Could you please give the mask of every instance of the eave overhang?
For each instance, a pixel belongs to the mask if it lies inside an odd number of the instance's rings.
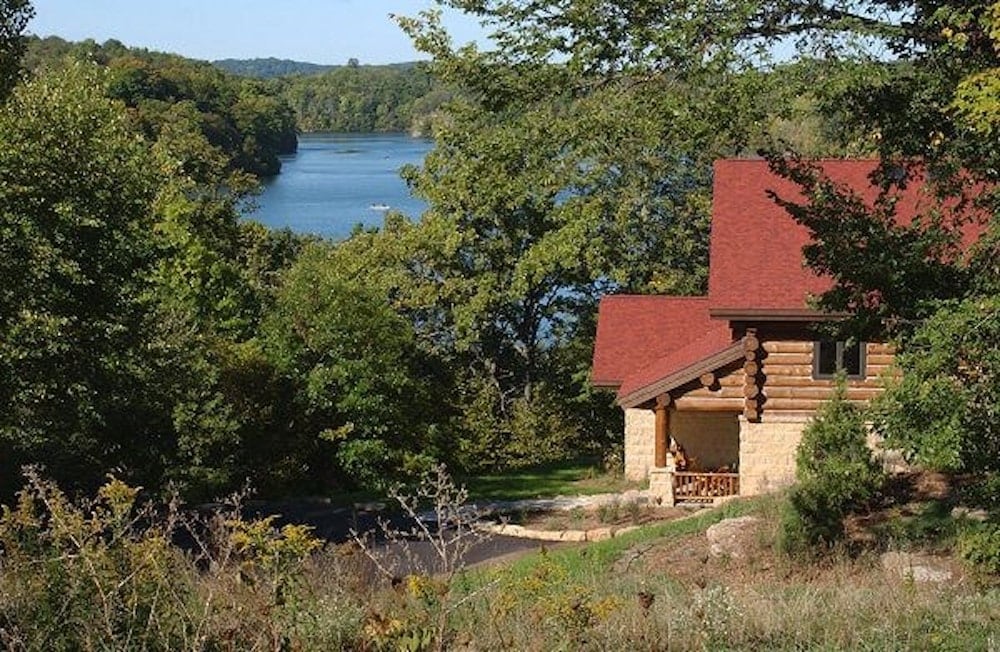
[[[618,404],[624,408],[636,407],[686,383],[695,380],[705,373],[714,371],[728,364],[745,357],[744,341],[741,339],[713,354],[676,371],[650,384],[640,388],[618,399]]]
[[[767,309],[733,308],[709,308],[709,315],[714,319],[733,321],[750,322],[798,322],[802,323],[813,322],[838,321],[848,317],[849,313],[833,313],[809,309]]]

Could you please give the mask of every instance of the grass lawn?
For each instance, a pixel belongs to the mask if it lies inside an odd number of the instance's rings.
[[[608,474],[601,471],[599,461],[595,458],[580,458],[521,469],[510,470],[502,473],[477,475],[460,478],[458,482],[467,486],[471,499],[510,500],[567,495],[585,495],[618,492],[642,487],[641,483],[630,482],[621,476]]]
[[[483,474],[455,478],[455,484],[468,488],[470,500],[512,500],[569,495],[586,495],[621,492],[630,489],[643,488],[643,483],[630,482],[620,475],[609,474],[601,471],[599,459],[592,457],[572,459],[492,474]],[[395,506],[394,502],[381,492],[360,489],[352,491],[346,490],[329,494],[324,501],[333,507],[350,507],[356,503],[383,502]]]

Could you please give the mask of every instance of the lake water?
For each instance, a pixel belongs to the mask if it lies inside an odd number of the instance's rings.
[[[262,195],[257,198],[258,210],[247,216],[274,228],[289,228],[298,233],[311,233],[337,238],[345,237],[356,224],[381,225],[385,214],[390,208],[416,218],[425,208],[425,204],[411,195],[398,172],[404,164],[420,164],[432,145],[431,141],[412,138],[404,134],[304,134],[299,137],[299,145],[297,154],[282,157],[282,173],[265,182]]]

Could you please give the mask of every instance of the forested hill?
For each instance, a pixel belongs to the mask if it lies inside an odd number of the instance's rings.
[[[230,169],[244,171],[259,176],[270,176],[280,172],[279,154],[294,153],[297,147],[295,115],[282,94],[281,86],[271,82],[241,78],[223,71],[208,63],[169,54],[128,47],[115,39],[99,44],[91,40],[75,43],[53,36],[42,39],[35,37],[28,39],[22,67],[36,75],[47,69],[57,69],[77,60],[97,63],[108,77],[107,91],[110,96],[125,103],[142,133],[151,141],[157,141],[165,131],[176,130],[181,123],[198,130],[208,143],[224,156]]]
[[[76,43],[52,36],[29,38],[23,64],[28,71],[54,65],[68,58],[88,58],[108,67],[127,84],[130,97],[122,99],[145,114],[153,102],[176,102],[191,100],[200,111],[212,105],[206,117],[206,134],[212,143],[227,150],[238,166],[259,175],[275,174],[281,167],[276,155],[295,151],[294,132],[407,132],[424,135],[443,104],[453,96],[451,92],[431,76],[425,65],[415,62],[381,65],[362,65],[353,59],[345,65],[331,66],[271,58],[241,60],[229,59],[210,63],[126,46],[114,39],[101,44],[89,40]],[[249,104],[259,104],[250,114],[263,109],[273,112],[256,120],[247,114]],[[220,123],[226,124],[225,133],[213,133]],[[256,132],[239,136],[248,128]]]
[[[408,131],[412,133],[425,133],[432,117],[445,101],[451,98],[451,93],[431,76],[424,65],[412,65],[385,65],[381,66],[351,65],[337,67],[319,75],[285,77],[279,80],[283,95],[295,112],[299,130],[303,132],[331,131],[336,132],[379,132]]]
[[[213,65],[237,75],[270,80],[277,84],[283,96],[295,110],[297,126],[300,132],[409,132],[417,134],[427,133],[433,116],[451,95],[429,75],[424,64],[413,62],[379,65],[363,65],[353,58],[344,65],[324,65],[272,58],[214,60]]]
[[[331,70],[336,66],[267,57],[268,58],[236,59],[230,58],[212,61],[213,65],[227,72],[240,76],[267,79],[278,77],[294,75],[315,75]]]

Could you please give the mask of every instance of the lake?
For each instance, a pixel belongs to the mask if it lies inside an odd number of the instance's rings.
[[[312,233],[335,238],[345,237],[356,224],[381,225],[385,214],[390,208],[416,219],[425,208],[425,203],[411,196],[398,171],[404,164],[419,164],[432,146],[432,141],[395,134],[304,134],[299,136],[299,145],[297,154],[282,157],[282,173],[264,182],[263,194],[257,198],[258,210],[246,216],[273,228],[288,228],[299,233]]]

